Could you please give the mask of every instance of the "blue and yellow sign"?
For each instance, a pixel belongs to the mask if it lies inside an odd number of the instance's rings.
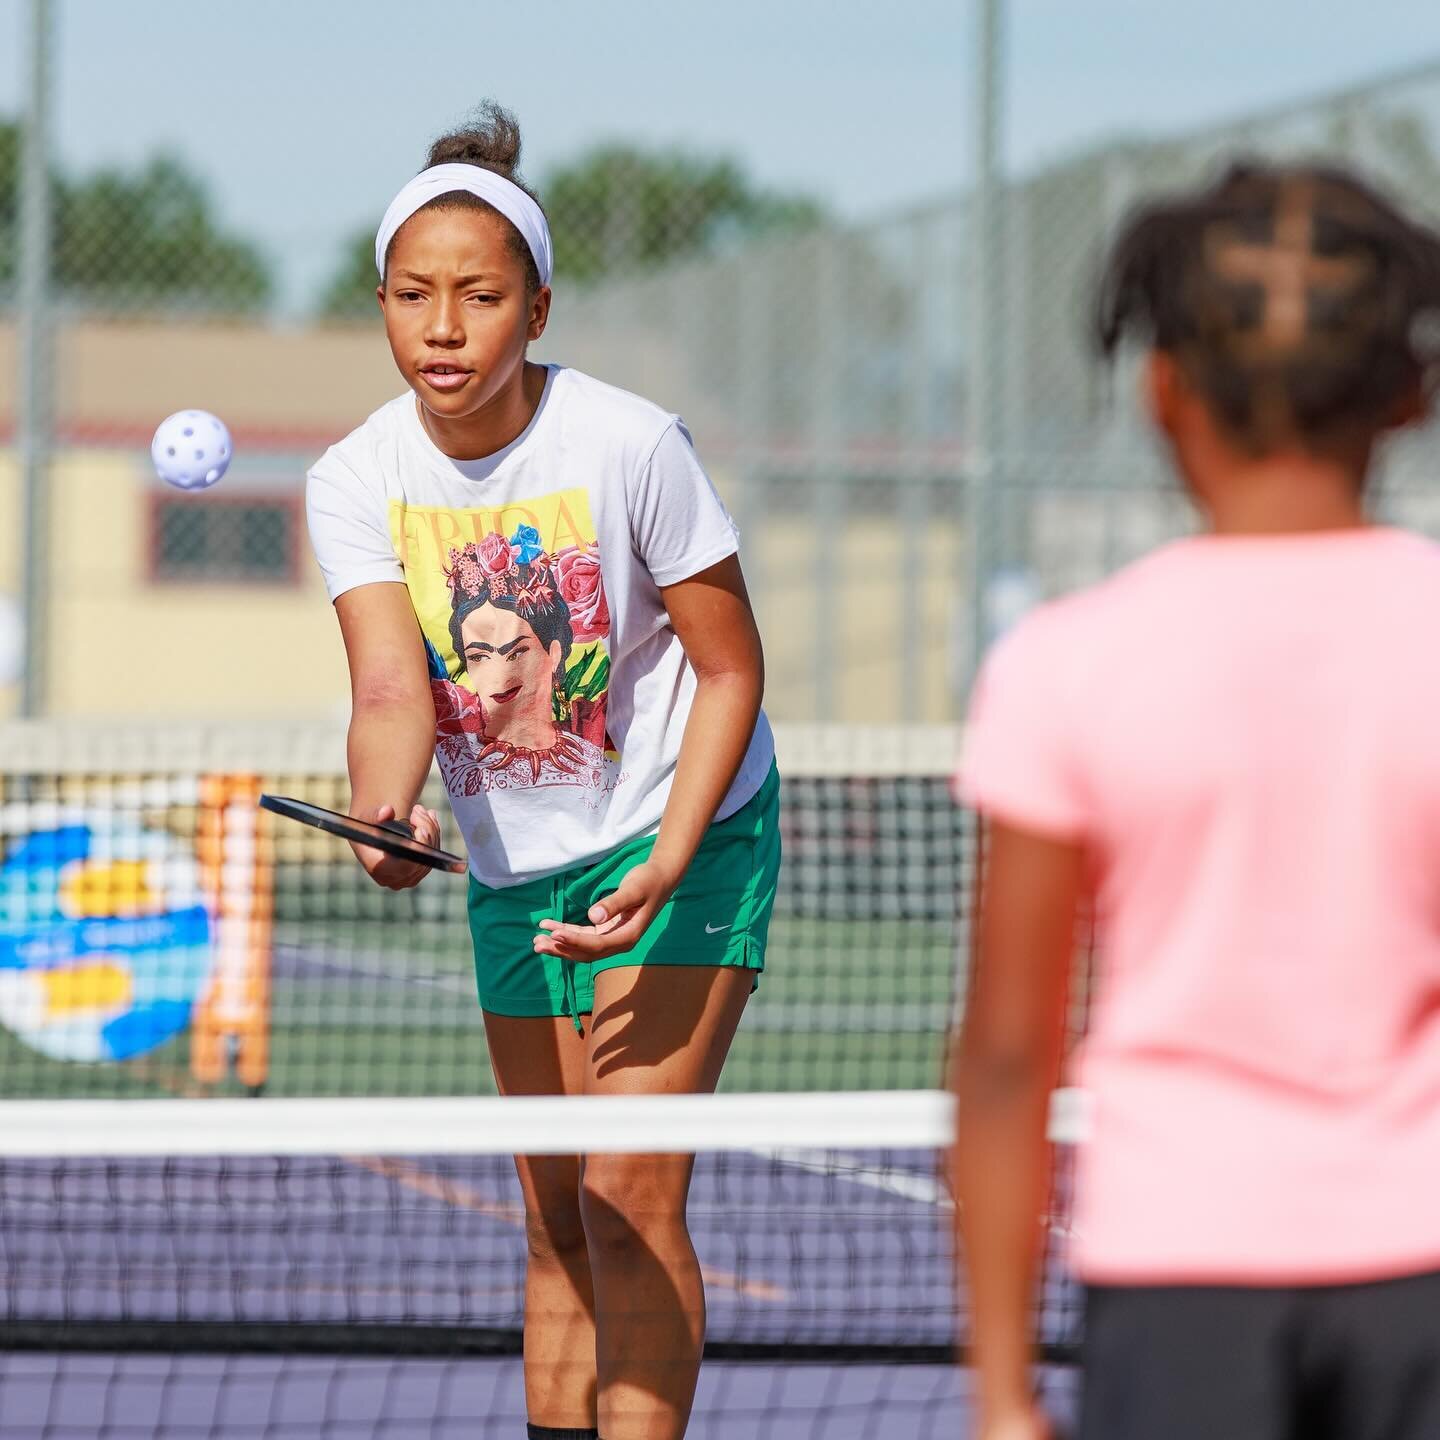
[[[171,834],[122,821],[115,812],[105,812],[23,836],[0,863],[0,1024],[36,1050],[55,1059],[92,1062],[125,1060],[152,1051],[185,1029],[214,968],[213,921],[202,890],[200,867],[193,849]]]

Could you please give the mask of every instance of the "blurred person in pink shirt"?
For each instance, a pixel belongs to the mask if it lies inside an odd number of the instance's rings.
[[[979,1387],[981,1440],[1036,1440],[1049,1432],[1031,1397],[1032,1308],[1048,1176],[1046,1101],[1059,1069],[1066,987],[1081,904],[1094,905],[1101,957],[1091,1026],[1076,1060],[1092,1123],[1080,1156],[1073,1261],[1087,1289],[1081,1440],[1436,1440],[1440,1435],[1440,642],[1440,546],[1366,519],[1367,478],[1384,435],[1426,418],[1440,359],[1440,239],[1354,175],[1323,167],[1241,164],[1207,187],[1139,210],[1115,241],[1098,296],[1098,342],[1108,357],[1129,337],[1145,343],[1144,400],[1204,527],[1091,588],[1030,613],[989,654],[974,695],[958,792],[983,814],[987,836],[971,994],[955,1068],[960,1117],[954,1164]]]

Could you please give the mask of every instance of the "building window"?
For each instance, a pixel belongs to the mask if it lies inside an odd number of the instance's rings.
[[[151,493],[149,571],[152,582],[289,585],[299,582],[301,507],[296,496],[230,496]]]

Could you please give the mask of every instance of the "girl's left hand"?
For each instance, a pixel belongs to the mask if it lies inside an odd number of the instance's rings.
[[[643,863],[628,872],[617,889],[590,909],[588,915],[591,925],[573,925],[550,919],[539,921],[540,934],[533,939],[535,954],[549,954],[572,960],[593,960],[624,953],[635,945],[676,888],[679,877],[668,872],[652,860]]]

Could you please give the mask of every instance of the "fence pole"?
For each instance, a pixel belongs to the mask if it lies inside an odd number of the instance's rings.
[[[1003,0],[977,0],[974,72],[974,170],[969,278],[972,352],[969,367],[968,464],[972,552],[970,611],[971,628],[968,680],[972,684],[987,642],[986,599],[995,566],[994,546],[1000,535],[1000,485],[1003,480],[1001,443],[1004,372],[1003,331],[1005,320],[1005,273],[1002,157],[1003,149]]]
[[[49,485],[52,415],[52,329],[50,308],[51,200],[48,123],[51,94],[51,38],[53,14],[51,0],[31,0],[28,57],[28,87],[22,139],[18,289],[18,395],[17,436],[21,467],[24,516],[22,549],[24,632],[24,664],[21,695],[21,716],[36,717],[47,709],[47,637],[46,608],[50,564]]]
[[[813,718],[821,724],[839,721],[843,698],[835,678],[835,641],[841,614],[840,568],[844,557],[850,483],[845,408],[847,402],[845,350],[845,232],[818,228],[814,231],[816,303],[816,351],[813,364],[812,454],[809,475],[812,529],[812,570],[815,611],[812,651]]]

